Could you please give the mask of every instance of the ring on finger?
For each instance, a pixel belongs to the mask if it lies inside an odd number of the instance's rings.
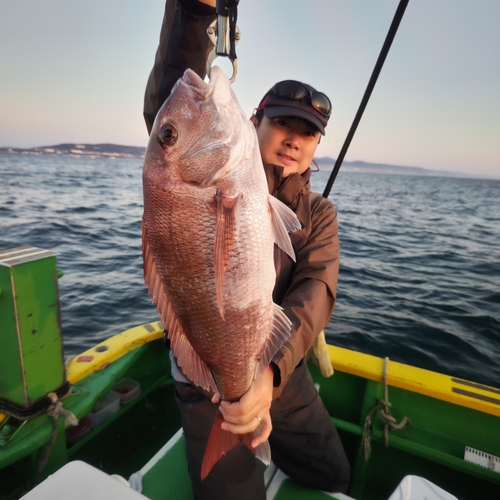
[[[259,420],[260,424],[262,422],[262,418],[260,416],[256,415],[255,418]]]

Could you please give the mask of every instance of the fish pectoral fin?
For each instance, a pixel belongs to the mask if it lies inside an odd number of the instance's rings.
[[[279,200],[271,195],[269,195],[269,203],[274,233],[274,242],[295,261],[295,253],[290,240],[289,233],[301,229],[301,225],[295,213],[288,207]]]
[[[256,367],[254,378],[256,378],[262,374],[265,369],[269,366],[275,354],[289,338],[291,330],[291,322],[279,305],[273,303],[273,318],[270,335],[262,356]]]
[[[164,288],[162,283],[161,278],[151,252],[145,231],[143,226],[142,244],[144,263],[144,280],[149,292],[152,296],[152,300],[157,306],[157,310],[160,314],[161,318],[165,325],[174,355],[184,374],[195,384],[209,391],[216,392],[217,388],[210,369],[201,359],[195,351],[184,333],[176,313],[173,309],[167,293]]]
[[[216,207],[215,240],[214,258],[215,262],[216,298],[220,316],[224,321],[224,278],[225,272],[230,255],[238,238],[239,224],[240,201],[242,196],[242,193],[226,193],[221,190],[217,190],[215,197]]]

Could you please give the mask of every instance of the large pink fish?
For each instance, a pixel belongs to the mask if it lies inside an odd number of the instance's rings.
[[[192,382],[209,391],[219,392],[223,400],[236,401],[248,390],[254,378],[259,375],[289,336],[290,323],[280,307],[273,303],[272,294],[275,282],[274,247],[275,242],[290,255],[294,256],[288,233],[299,228],[300,224],[291,210],[269,194],[255,130],[238,103],[228,80],[219,68],[213,68],[210,82],[206,83],[189,69],[175,85],[171,94],[158,113],[151,134],[144,162],[143,181],[144,194],[143,247],[145,281],[164,322],[178,366]],[[241,437],[221,429],[222,415],[218,413],[205,453],[202,471],[203,479],[219,459],[241,440],[250,448],[252,435]],[[269,446],[267,442],[256,454],[266,462],[270,457]]]

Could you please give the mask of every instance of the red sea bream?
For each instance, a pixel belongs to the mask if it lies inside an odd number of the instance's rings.
[[[171,94],[158,113],[151,134],[144,162],[143,181],[144,194],[143,245],[145,281],[164,322],[177,363],[184,374],[195,384],[209,391],[218,392],[223,400],[236,401],[244,394],[289,336],[290,323],[280,307],[272,302],[275,274],[273,253],[275,242],[290,255],[294,255],[288,232],[299,228],[299,223],[292,211],[269,194],[254,127],[241,108],[227,78],[219,68],[213,68],[211,81],[207,84],[189,69],[175,85]],[[243,438],[220,429],[222,418],[219,412],[205,454],[201,477],[206,476],[216,461],[241,439],[248,445],[252,436]],[[258,454],[269,455],[268,443]]]

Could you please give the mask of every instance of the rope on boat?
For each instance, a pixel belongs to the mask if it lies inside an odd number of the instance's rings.
[[[43,470],[48,460],[48,458],[57,438],[59,417],[62,415],[66,418],[64,422],[65,426],[75,426],[80,423],[73,413],[65,409],[55,392],[47,393],[47,397],[51,400],[52,404],[48,407],[46,412],[48,416],[52,417],[53,421],[52,426],[52,431],[50,439],[39,465],[36,476],[35,485],[39,475]]]
[[[306,353],[305,358],[307,362],[315,364],[320,370],[323,377],[327,378],[333,375],[334,372],[327,346],[324,330],[322,330],[316,338],[312,346]]]
[[[22,421],[26,421],[46,413],[48,408],[53,404],[52,400],[47,394],[28,407],[23,406],[2,398],[0,398],[0,412]],[[63,399],[71,393],[71,385],[67,381],[59,387],[54,393],[58,399]]]
[[[57,439],[59,418],[62,414],[65,418],[64,422],[65,426],[75,426],[80,423],[73,413],[63,407],[61,400],[70,394],[71,388],[69,382],[66,382],[55,391],[49,393],[28,408],[24,407],[1,398],[0,399],[0,411],[5,414],[22,421],[27,421],[45,413],[53,419],[51,436],[48,444],[44,452],[36,473],[34,482],[30,489],[36,486],[40,475],[47,463],[50,453]]]
[[[388,399],[388,389],[387,378],[389,358],[387,356],[384,361],[383,381],[384,383],[384,399],[379,399],[377,404],[368,414],[365,420],[362,438],[362,450],[365,460],[369,459],[371,451],[371,437],[372,421],[373,417],[377,411],[380,419],[384,422],[384,446],[388,448],[389,430],[400,430],[412,424],[411,421],[408,417],[404,416],[399,424],[391,414],[391,404]]]

